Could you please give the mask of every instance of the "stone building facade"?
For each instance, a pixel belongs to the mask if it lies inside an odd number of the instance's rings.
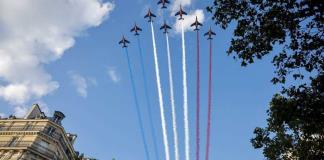
[[[89,158],[85,158],[77,152],[74,149],[73,145],[77,137],[75,134],[71,134],[66,132],[61,123],[65,116],[62,112],[56,111],[52,117],[47,117],[41,110],[37,104],[32,106],[32,107],[28,113],[24,118],[16,118],[15,116],[11,116],[7,118],[0,118],[0,160],[89,160]]]

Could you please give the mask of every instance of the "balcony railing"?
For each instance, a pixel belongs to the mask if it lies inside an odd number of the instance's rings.
[[[55,155],[55,152],[54,152],[48,148],[43,146],[38,143],[30,141],[21,141],[17,142],[7,141],[0,141],[0,148],[10,148],[25,147],[29,148],[38,152],[44,155],[49,158],[54,159]]]
[[[49,136],[54,138],[59,139],[62,135],[54,131],[55,132],[49,133],[48,131],[49,127],[41,126],[32,126],[28,127],[24,126],[10,126],[12,127],[5,126],[1,127],[0,125],[0,132],[18,131],[24,132],[25,131],[38,131],[43,133]]]
[[[18,142],[14,143],[16,142],[6,141],[0,141],[0,147],[29,147],[33,142],[26,141],[22,142]]]

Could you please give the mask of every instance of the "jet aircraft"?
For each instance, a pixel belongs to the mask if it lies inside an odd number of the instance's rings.
[[[168,25],[167,24],[164,20],[164,24],[161,26],[160,30],[162,30],[163,28],[164,32],[162,33],[168,33],[168,29],[173,29]]]
[[[118,43],[122,45],[122,49],[123,48],[127,47],[127,44],[131,43],[123,36],[121,41]]]
[[[199,26],[203,26],[202,25],[198,20],[198,18],[196,15],[196,19],[194,23],[190,25],[192,26],[190,27],[195,27],[194,31],[198,31],[199,30]]]
[[[133,35],[138,36],[140,31],[141,31],[143,30],[139,27],[138,27],[136,23],[135,23],[134,27],[131,29],[131,33],[132,32],[136,33]]]
[[[213,39],[212,36],[215,35],[217,35],[211,30],[211,26],[209,30],[209,31],[204,34],[204,36],[208,36],[208,40],[212,40]]]
[[[166,4],[169,4],[171,2],[168,0],[159,0],[160,1],[156,4],[160,5],[158,4],[162,4],[162,9],[166,9],[166,7],[167,9]]]
[[[147,14],[146,14],[144,18],[148,18],[149,19],[148,22],[153,22],[153,18],[151,17],[155,17],[157,16],[153,14],[150,9],[149,9]]]
[[[174,15],[176,16],[180,16],[179,19],[180,20],[184,20],[183,15],[187,15],[187,13],[183,10],[181,4],[180,6],[180,10]]]

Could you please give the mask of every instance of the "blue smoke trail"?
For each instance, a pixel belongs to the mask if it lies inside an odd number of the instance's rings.
[[[144,67],[144,62],[142,49],[141,42],[139,36],[137,36],[138,48],[139,49],[140,61],[142,73],[144,86],[144,93],[145,91],[146,100],[149,116],[149,120],[151,131],[152,136],[153,140],[153,144],[156,160],[158,160],[160,156],[159,157],[159,152],[158,152],[156,139],[157,139],[155,132],[155,128],[153,124],[153,121],[151,108],[150,97],[148,93],[147,84],[146,73]]]
[[[129,55],[127,47],[125,48],[127,60],[128,64],[128,66],[130,77],[132,87],[132,91],[134,96],[136,110],[139,123],[140,127],[141,134],[145,151],[146,157],[147,160],[151,160],[150,159],[148,151],[147,143],[145,137],[146,137],[145,134],[143,124],[142,118],[139,106],[138,101],[137,95],[135,89],[135,85],[132,71],[130,63]]]

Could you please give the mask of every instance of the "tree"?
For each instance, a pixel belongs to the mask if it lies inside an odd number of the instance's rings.
[[[231,43],[227,53],[235,58],[240,60],[243,67],[253,63],[257,60],[261,60],[265,55],[273,57],[272,63],[275,67],[275,77],[270,81],[275,85],[281,85],[283,89],[280,93],[274,95],[268,110],[267,126],[263,128],[257,127],[254,131],[255,136],[251,140],[253,147],[259,149],[263,149],[264,156],[268,159],[274,160],[279,159],[322,159],[324,156],[324,47],[324,3],[320,1],[310,0],[214,0],[213,4],[206,8],[208,12],[212,13],[215,24],[225,29],[232,23],[236,25]],[[279,48],[278,52],[273,51],[274,47]],[[300,79],[300,81],[291,82]]]

